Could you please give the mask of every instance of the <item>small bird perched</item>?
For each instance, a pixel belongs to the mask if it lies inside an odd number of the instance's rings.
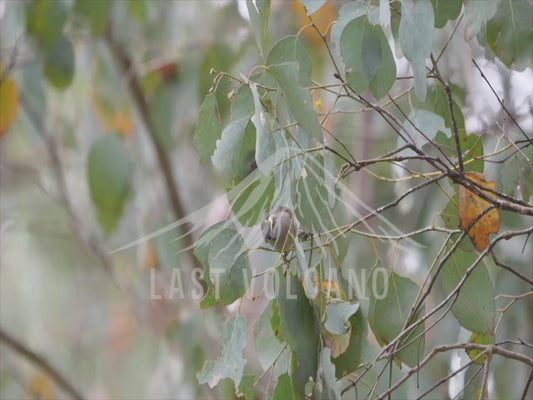
[[[266,219],[262,223],[261,227],[265,241],[272,245],[278,252],[287,252],[294,248],[294,242],[299,226],[298,222],[295,217],[293,212],[289,208],[282,206],[278,206],[274,211],[267,215]]]

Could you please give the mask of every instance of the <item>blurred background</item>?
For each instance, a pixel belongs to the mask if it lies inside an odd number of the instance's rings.
[[[224,195],[228,182],[222,173],[213,170],[209,160],[201,165],[193,140],[199,107],[214,82],[212,69],[247,76],[252,67],[263,63],[254,40],[244,1],[157,1],[139,0],[93,1],[34,1],[0,0],[0,40],[2,76],[0,159],[0,328],[45,358],[88,398],[108,399],[169,398],[216,398],[233,396],[233,386],[225,381],[213,390],[198,385],[196,375],[206,359],[216,359],[220,351],[220,325],[227,311],[218,307],[201,311],[197,299],[171,292],[175,266],[190,272],[196,263],[189,252],[178,252],[189,243],[175,240],[176,230],[170,230],[123,252],[109,252],[147,235],[203,207],[204,227],[225,218],[229,210]],[[499,104],[470,61],[473,56],[525,131],[532,132],[533,76],[531,69],[520,73],[509,70],[498,61],[488,61],[475,38],[466,43],[462,24],[440,65],[444,76],[465,89],[461,100],[468,132],[490,133],[486,143],[493,151],[503,131],[510,128]],[[30,362],[1,344],[0,397],[7,399],[69,397]],[[370,158],[396,146],[396,138],[384,122],[371,113],[345,113],[331,127],[350,146],[356,158]],[[297,33],[309,23],[300,2],[273,0],[267,38],[271,45],[286,35]],[[129,184],[95,201],[89,185],[99,186],[97,160],[105,155],[105,149],[115,149],[117,186],[127,175]],[[301,30],[301,37],[311,55],[315,82],[334,83],[332,67],[321,40],[311,28]],[[395,195],[369,175],[354,174],[347,183],[367,205],[378,206]],[[417,218],[430,221],[448,200],[425,198],[408,204],[390,218],[410,229],[416,221],[406,220],[408,213],[422,209]],[[511,315],[508,330],[530,335],[531,309],[519,307]],[[313,18],[324,33],[345,1],[329,1]],[[229,120],[231,81],[221,80],[217,93],[221,121]],[[451,23],[437,33],[435,44],[444,45],[455,25]],[[167,195],[169,170],[176,185],[180,203]],[[513,290],[514,280],[496,282],[497,292]],[[509,249],[509,256],[525,269],[528,257],[512,255],[517,249]],[[405,260],[404,270],[416,275],[418,260]],[[398,58],[398,76],[409,75],[408,63]],[[397,94],[409,88],[408,84],[394,86]],[[250,347],[248,356],[253,367],[255,355]],[[327,107],[330,98],[314,99]],[[489,178],[504,183],[488,169]],[[184,292],[189,294],[190,284],[184,279]],[[160,162],[163,149],[168,163]],[[152,294],[161,295],[161,300],[151,300]],[[363,250],[357,257],[367,257]]]

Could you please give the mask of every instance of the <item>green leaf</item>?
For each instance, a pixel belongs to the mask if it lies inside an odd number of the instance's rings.
[[[208,256],[208,260],[210,269],[210,276],[218,295],[217,301],[221,304],[228,305],[244,295],[250,285],[251,279],[251,269],[249,256],[243,238],[233,227],[229,227],[218,233],[211,243]]]
[[[112,0],[100,0],[96,1],[92,0],[76,0],[74,8],[75,11],[87,18],[89,24],[93,35],[98,36],[104,34],[108,24],[108,16],[110,12],[112,4]]]
[[[469,339],[469,343],[479,344],[486,345],[490,345],[495,344],[495,338],[494,334],[490,333],[473,333]],[[466,350],[468,355],[472,360],[478,356],[482,351],[480,350]],[[478,358],[475,362],[475,364],[484,365],[485,363],[486,356]]]
[[[254,103],[255,111],[251,119],[256,129],[256,139],[255,158],[258,168],[263,174],[268,176],[274,167],[275,159],[273,156],[275,152],[275,145],[273,137],[273,133],[274,119],[269,114],[265,112],[258,94],[256,85],[252,83],[251,87]]]
[[[266,65],[269,66],[280,64],[293,61],[298,63],[299,67],[298,71],[299,85],[303,87],[307,87],[312,85],[311,77],[312,69],[312,64],[307,50],[297,36],[292,35],[281,39],[272,48],[267,58]]]
[[[306,90],[298,86],[299,79],[298,62],[288,62],[269,67],[268,70],[276,79],[285,98],[288,106],[291,112],[302,128],[310,135],[316,137],[321,143],[322,137],[321,128],[317,113],[314,109],[312,99],[310,93]]]
[[[263,370],[267,370],[272,367],[274,377],[277,377],[288,370],[291,356],[289,349],[282,344],[274,332],[272,327],[273,307],[276,303],[272,302],[265,310],[255,324],[255,347],[257,351],[257,356],[260,364]]]
[[[351,21],[347,24],[340,37],[340,51],[346,67],[346,78],[349,84],[358,92],[365,92],[369,87],[377,99],[381,98],[386,95],[394,83],[396,76],[396,67],[394,59],[386,37],[382,29],[378,26],[371,24],[366,16],[362,16]]]
[[[461,12],[462,6],[462,0],[431,0],[434,9],[435,21],[435,28],[443,28],[449,20],[453,20],[457,18]]]
[[[334,334],[339,335],[345,334],[349,331],[350,327],[348,321],[351,316],[356,313],[359,308],[359,303],[353,303],[343,302],[333,302],[327,305],[326,310],[327,319],[325,325],[324,324],[325,329]]]
[[[273,396],[273,400],[297,400],[301,399],[300,395],[297,390],[294,382],[291,376],[287,374],[284,374],[279,377],[277,385]]]
[[[417,109],[423,109],[427,111],[430,111],[444,118],[445,122],[445,126],[451,130],[453,126],[450,108],[448,98],[445,89],[440,85],[429,86],[426,98],[424,102],[420,101],[417,96],[414,96],[411,91],[409,98],[410,103],[412,104],[412,108]],[[464,129],[465,125],[464,118],[461,108],[458,102],[456,101],[454,96],[453,101],[455,118],[459,129]],[[455,88],[457,87],[452,87],[452,95]]]
[[[351,2],[343,6],[339,11],[339,16],[336,23],[333,26],[331,33],[331,41],[334,45],[336,49],[340,52],[340,39],[342,34],[348,23],[357,18],[365,15],[372,6],[368,4],[363,0],[356,0],[358,1]]]
[[[263,56],[264,43],[267,30],[270,12],[270,0],[246,0],[246,3],[250,19],[254,33],[255,37],[261,56]]]
[[[499,1],[497,0],[464,0],[464,14],[466,21],[467,28],[465,34],[465,39],[468,41],[475,36],[476,36],[485,25],[495,14],[497,10]]]
[[[339,379],[344,376],[351,373],[357,369],[363,358],[363,348],[370,345],[366,342],[367,332],[367,322],[364,317],[362,312],[360,310],[350,317],[349,322],[351,326],[350,338],[348,346],[342,354],[333,360],[336,368],[336,377]]]
[[[97,209],[99,221],[105,233],[107,234],[116,229],[123,213],[126,201],[131,191],[131,162],[127,151],[121,138],[117,135],[109,135],[101,138],[94,143],[89,154],[88,163],[88,174],[89,184],[92,200]]]
[[[216,386],[222,379],[229,378],[234,382],[235,387],[239,387],[246,361],[243,355],[243,351],[246,345],[247,333],[247,321],[243,314],[239,312],[223,324],[222,342],[223,348],[221,356],[215,361],[206,361],[202,369],[197,376],[200,385],[206,383],[212,388]]]
[[[38,39],[41,50],[48,51],[55,45],[57,40],[63,32],[63,28],[67,18],[68,11],[64,1],[53,0],[39,0],[26,3],[26,25],[27,31]]]
[[[532,58],[531,43],[533,43],[533,6],[525,0],[515,0],[511,1],[503,1],[492,19],[487,23],[486,34],[487,42],[492,49],[494,53],[507,67],[522,71],[531,66]]]
[[[419,291],[418,285],[414,282],[393,272],[391,272],[387,281],[378,281],[375,288],[371,291],[369,315],[369,323],[379,343],[384,345],[389,343],[400,334],[416,298]],[[424,357],[424,336],[422,335],[420,339],[411,344],[398,353],[398,358],[404,363],[413,368]],[[424,331],[424,324],[420,324],[412,333],[408,335],[400,342],[400,346],[420,334]],[[413,322],[424,312],[422,308]]]
[[[503,189],[505,193],[516,196],[524,201],[528,202],[533,192],[533,167],[531,164],[522,154],[526,153],[530,161],[533,157],[533,147],[530,146],[528,149],[524,149],[521,154],[516,154],[506,161],[501,171],[501,181],[503,185]]]
[[[280,288],[278,299],[278,303],[280,322],[280,331],[283,337],[289,344],[296,355],[298,366],[294,373],[295,385],[302,396],[304,392],[304,387],[310,377],[315,378],[317,371],[318,364],[319,326],[312,306],[299,280],[295,277],[291,275],[288,279],[282,281]]]
[[[494,289],[486,266],[480,262],[475,268],[465,282],[461,289],[453,307],[452,312],[459,322],[466,329],[478,333],[493,333],[495,325],[495,310]],[[441,281],[444,293],[446,295],[453,291],[465,275],[468,268],[476,261],[478,254],[472,247],[468,238],[463,238],[463,243],[461,243],[461,247],[454,252],[444,265],[441,272]],[[451,242],[448,247],[451,247]]]
[[[307,12],[308,16],[313,14],[319,10],[326,2],[328,0],[299,0],[304,6]]]
[[[212,157],[213,165],[218,169],[227,173],[230,178],[234,178],[238,175],[243,159],[242,155],[243,151],[249,144],[249,137],[245,137],[246,128],[249,122],[249,118],[247,117],[232,122],[221,132],[221,139],[217,140],[216,145],[216,149]],[[255,139],[254,141],[254,148],[255,146]]]
[[[241,190],[233,189],[227,193],[229,202],[232,206],[233,211],[240,223],[246,226],[254,226],[263,221],[265,210],[269,210],[271,202],[274,196],[275,184],[273,177],[260,174],[252,181]]]
[[[233,99],[231,111],[231,117],[232,121],[233,121],[247,117],[250,118],[254,112],[254,105],[252,93],[250,87],[242,84],[239,88]]]
[[[50,50],[46,52],[44,67],[44,72],[47,79],[52,85],[59,89],[65,89],[70,85],[74,77],[75,61],[75,53],[72,43],[68,37],[62,34],[56,41]]]
[[[427,83],[425,67],[425,59],[430,56],[433,44],[434,30],[434,14],[432,5],[430,0],[402,0],[402,14],[399,29],[399,41],[404,55],[411,63],[413,70],[415,85],[415,93],[421,100],[425,99],[427,87]]]
[[[211,280],[210,274],[209,253],[210,247],[213,240],[224,228],[227,223],[226,221],[222,221],[209,227],[200,234],[195,245],[194,253],[200,261],[204,267],[204,273],[202,278],[208,287],[207,293],[205,295],[200,304],[202,309],[211,307],[217,303],[215,288]]]
[[[320,358],[320,362],[322,373],[320,376],[323,380],[324,385],[322,393],[318,394],[317,392],[317,398],[324,399],[334,399],[339,400],[341,399],[340,392],[340,388],[336,378],[335,367],[331,360],[331,352],[329,348],[325,347],[321,350]]]
[[[413,138],[415,144],[420,148],[434,140],[438,132],[445,132],[451,138],[451,133],[449,129],[445,127],[445,122],[443,118],[429,111],[423,110],[418,110],[414,109],[409,116],[409,119],[412,123],[405,121],[405,129],[409,134],[410,138]],[[414,124],[424,135],[423,135],[412,125]],[[403,144],[403,139],[399,138],[399,139]],[[413,151],[408,151],[413,154]]]
[[[172,148],[174,141],[173,129],[176,112],[175,107],[178,93],[175,86],[171,84],[167,84],[163,85],[160,85],[150,99],[149,110],[150,118],[152,122],[157,140],[166,148]]]
[[[484,168],[484,161],[481,157],[483,154],[483,141],[482,137],[475,134],[467,134],[464,129],[459,129],[459,140],[463,157],[464,166],[466,171],[472,171],[483,172]],[[455,137],[449,131],[445,133],[441,132],[438,133],[435,141],[453,161],[457,161],[457,153]]]
[[[201,163],[205,163],[208,157],[212,155],[216,147],[216,141],[221,138],[222,124],[219,118],[217,107],[216,95],[214,93],[210,93],[205,98],[200,108],[197,127],[194,133],[194,140],[196,148],[199,154]]]

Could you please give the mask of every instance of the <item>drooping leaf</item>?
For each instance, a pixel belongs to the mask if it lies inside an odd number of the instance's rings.
[[[311,15],[318,11],[326,2],[328,0],[299,0],[304,6],[307,12],[307,15]]]
[[[293,378],[287,373],[280,376],[273,396],[273,400],[297,400],[301,399],[301,397],[297,390]]]
[[[221,356],[215,361],[206,361],[202,369],[197,376],[200,385],[206,383],[212,388],[218,384],[223,378],[230,378],[234,383],[236,387],[239,387],[246,362],[243,356],[243,351],[246,345],[247,333],[247,321],[243,314],[239,312],[234,316],[225,322],[223,326],[222,339],[223,348]]]
[[[358,92],[365,92],[369,87],[375,97],[379,99],[386,95],[394,83],[396,76],[396,65],[386,37],[380,26],[372,25],[366,16],[361,16],[349,22],[344,29],[340,38],[340,51],[346,67],[346,78],[349,84]]]
[[[402,0],[402,13],[399,28],[399,41],[404,55],[411,63],[413,69],[415,88],[415,92],[419,99],[424,100],[426,95],[427,85],[425,66],[425,60],[430,56],[433,44],[434,30],[434,12],[430,0]]]
[[[0,138],[7,133],[9,129],[15,121],[18,113],[19,105],[19,91],[16,82],[11,77],[7,77],[0,83],[0,103],[2,109],[0,113]],[[0,68],[0,74],[4,74],[3,73]]]
[[[299,85],[303,87],[311,86],[312,82],[311,83],[312,64],[308,52],[297,36],[292,35],[283,38],[276,43],[272,48],[267,58],[266,65],[268,66],[285,63],[286,62],[297,62],[299,66],[298,71]]]
[[[205,98],[200,108],[197,126],[194,135],[194,142],[200,157],[200,162],[204,163],[208,157],[212,155],[216,147],[216,141],[221,138],[222,126],[217,109],[216,95],[214,93],[210,93]]]
[[[108,24],[109,16],[108,17],[112,4],[112,0],[100,0],[96,1],[86,0],[76,0],[74,10],[85,17],[88,21],[93,35],[98,36],[104,34]]]
[[[97,209],[99,221],[105,233],[108,234],[116,229],[123,213],[125,205],[131,191],[131,162],[127,151],[121,138],[117,135],[106,135],[94,143],[89,154],[88,165],[88,176],[91,195],[93,202]]]
[[[322,137],[321,128],[317,114],[314,109],[311,96],[309,92],[298,85],[299,79],[299,74],[298,70],[299,64],[296,62],[288,62],[269,67],[268,70],[274,77],[278,83],[285,98],[288,106],[291,112],[302,128],[310,135],[322,142]]]
[[[459,215],[461,223],[460,228],[466,231],[472,240],[476,248],[481,251],[485,250],[489,244],[489,234],[499,232],[501,217],[498,209],[494,209],[487,211],[491,203],[463,186],[461,186],[460,191]],[[475,172],[466,173],[467,177],[479,183],[484,187],[492,189],[496,189],[496,185],[495,181],[487,182],[483,174]],[[491,197],[495,196],[490,191],[483,190],[484,193]]]
[[[268,176],[260,175],[240,191],[233,189],[227,193],[229,202],[232,206],[232,209],[238,220],[245,226],[254,226],[261,222],[264,218],[265,212],[270,209],[270,205],[274,195],[275,187],[275,182],[272,176]]]
[[[264,175],[268,176],[274,167],[275,161],[273,155],[275,151],[275,145],[273,137],[273,133],[274,119],[264,109],[259,96],[256,85],[252,83],[251,88],[253,97],[255,110],[251,120],[255,127],[256,131],[256,139],[255,158],[258,168]]]
[[[339,11],[339,16],[336,23],[333,26],[331,33],[331,41],[339,53],[340,55],[340,39],[343,32],[347,24],[353,20],[363,16],[368,13],[372,6],[372,5],[367,3],[363,0],[357,0],[344,5]]]
[[[255,345],[259,362],[264,371],[273,368],[273,377],[277,377],[287,371],[290,365],[290,350],[285,348],[285,344],[281,343],[274,331],[272,326],[273,308],[277,302],[272,302],[265,310],[261,316],[257,321],[255,325]]]
[[[250,87],[242,84],[234,95],[232,102],[231,113],[231,117],[232,121],[247,117],[250,118],[254,112],[254,103],[252,93]]]
[[[334,399],[339,400],[341,399],[340,392],[340,388],[336,378],[335,367],[331,360],[331,353],[330,348],[324,347],[321,352],[320,357],[320,364],[322,372],[320,376],[323,381],[323,388],[321,393],[317,393],[315,390],[315,393],[319,399]]]
[[[390,272],[388,280],[380,281],[376,284],[376,290],[372,290],[370,298],[369,323],[378,341],[382,345],[386,345],[400,334],[417,296],[419,291],[418,285],[410,279],[400,276],[394,272]],[[424,357],[424,346],[425,340],[423,334],[420,338],[409,345],[399,352],[397,358],[412,368]],[[416,337],[424,331],[424,324],[422,323],[402,340],[400,342],[400,346],[405,343]],[[423,312],[423,308],[418,313],[415,319],[410,322],[415,322]]]
[[[465,32],[465,38],[467,41],[476,36],[481,29],[485,27],[486,23],[495,15],[498,7],[498,0],[486,0],[482,1],[476,0],[464,0],[464,14],[466,21],[467,28]]]
[[[178,93],[174,84],[159,85],[152,95],[149,102],[149,114],[154,128],[154,132],[157,139],[165,148],[172,148],[174,144],[175,136],[173,129],[176,116],[176,105]]]
[[[216,235],[211,243],[208,256],[208,260],[210,269],[210,277],[215,289],[216,299],[220,304],[229,305],[239,298],[243,296],[250,285],[252,275],[251,270],[250,261],[244,241],[241,235],[233,227],[227,227]]]
[[[288,342],[296,356],[298,364],[298,368],[294,372],[295,385],[302,396],[304,392],[304,387],[310,377],[315,378],[317,373],[318,359],[319,332],[318,321],[316,320],[313,308],[299,280],[293,276],[281,282],[278,299],[278,303],[280,322],[280,331],[284,339]]]
[[[249,118],[245,117],[230,123],[222,132],[221,137],[216,143],[216,149],[212,156],[213,165],[218,169],[227,173],[230,178],[234,178],[239,174],[243,161],[243,156],[244,150],[248,149],[253,144],[253,149],[255,149],[255,137],[251,138],[245,135],[246,129],[249,122]],[[250,142],[252,138],[254,143]]]
[[[522,71],[531,66],[532,58],[531,44],[533,40],[533,5],[526,0],[502,1],[494,17],[487,23],[486,32],[487,42],[494,52],[494,53],[507,67]]]
[[[382,27],[384,29],[390,26],[391,22],[390,0],[380,0],[379,5],[379,14],[380,24]]]
[[[75,52],[72,43],[68,37],[64,35],[61,35],[52,46],[49,51],[46,52],[45,59],[44,72],[47,79],[52,85],[59,89],[65,89],[70,85],[74,77],[75,63]]]
[[[366,340],[368,324],[361,311],[359,311],[352,315],[349,321],[351,328],[350,337],[348,346],[344,351],[344,352],[332,360],[336,368],[336,376],[338,379],[356,370],[363,359],[363,349],[369,345]]]
[[[39,0],[26,3],[26,25],[27,31],[37,39],[41,49],[46,52],[52,48],[63,31],[63,28],[67,18],[68,10],[65,2],[53,0]]]
[[[267,31],[270,13],[270,0],[246,0],[246,3],[251,24],[254,31],[255,39],[262,57],[264,50],[265,38]]]
[[[516,196],[527,202],[530,198],[533,192],[533,165],[521,154],[517,154],[505,162],[501,172],[501,180],[504,192],[508,194]],[[523,150],[530,161],[533,157],[533,149],[530,145],[529,150],[527,149]]]
[[[431,0],[434,9],[435,21],[435,28],[439,29],[444,27],[449,20],[453,20],[457,18],[461,12],[462,6],[462,0]]]
[[[494,289],[486,266],[482,263],[479,263],[464,283],[452,308],[452,312],[459,322],[464,328],[473,332],[484,333],[492,333],[495,325],[495,310]],[[441,274],[441,282],[445,296],[453,291],[465,275],[467,270],[476,260],[478,255],[472,248],[467,239],[463,239],[459,247],[451,256],[443,266]],[[450,249],[451,243],[448,246]]]
[[[409,138],[414,140],[414,144],[418,147],[421,148],[434,140],[438,132],[445,132],[449,138],[451,135],[450,130],[445,126],[445,122],[443,118],[429,111],[414,109],[408,117],[409,121],[405,121],[405,130],[409,133]],[[399,142],[403,143],[403,139],[399,138]],[[410,154],[414,154],[414,152],[409,150]]]
[[[211,226],[202,232],[198,238],[194,249],[194,253],[204,267],[203,280],[207,286],[207,290],[200,304],[202,309],[208,308],[216,304],[218,300],[216,296],[215,288],[211,279],[210,273],[209,254],[211,244],[215,237],[223,230],[226,223],[224,220]]]

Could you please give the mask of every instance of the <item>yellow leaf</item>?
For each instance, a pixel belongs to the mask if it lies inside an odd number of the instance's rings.
[[[28,398],[32,399],[51,400],[56,398],[54,391],[53,384],[48,376],[43,372],[37,372],[32,376],[28,382],[27,387],[27,392]]]
[[[127,136],[131,134],[133,130],[133,120],[130,108],[127,104],[116,104],[109,100],[105,99],[103,94],[95,90],[93,94],[93,101],[98,118],[107,132],[117,132],[124,136]]]
[[[461,185],[460,194],[460,201],[458,213],[461,223],[460,227],[467,232],[473,242],[475,247],[480,251],[484,251],[488,246],[490,233],[496,233],[499,231],[501,217],[498,209],[493,209],[487,212],[486,211],[491,205],[491,203],[483,199]],[[495,189],[496,185],[494,181],[486,182],[484,174],[476,172],[470,172],[465,175],[471,179],[490,189]],[[488,191],[483,191],[488,195],[493,197],[494,195]]]
[[[17,117],[19,101],[19,95],[18,88],[14,80],[6,77],[0,85],[0,137],[5,135]]]

